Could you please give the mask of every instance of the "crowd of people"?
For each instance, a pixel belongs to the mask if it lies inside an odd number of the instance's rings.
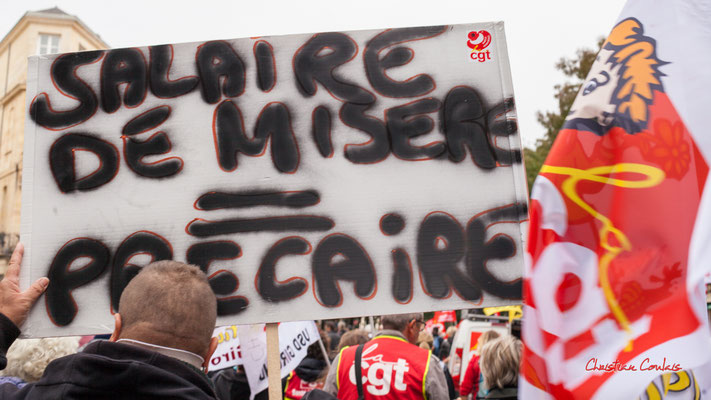
[[[0,399],[220,399],[249,399],[251,394],[244,367],[238,366],[208,372],[209,359],[217,346],[217,339],[211,336],[216,322],[216,300],[205,275],[199,268],[175,261],[159,261],[144,267],[127,285],[121,296],[112,336],[92,340],[73,338],[17,339],[31,307],[50,284],[46,278],[39,279],[22,293],[19,288],[19,272],[23,254],[23,246],[18,244],[0,289]],[[461,383],[453,382],[446,363],[452,349],[456,328],[451,325],[443,336],[437,328],[427,331],[423,313],[383,315],[376,325],[363,330],[355,320],[323,321],[320,341],[309,346],[305,359],[281,382],[284,399],[394,399],[515,399],[521,343],[517,338],[492,331],[482,334]],[[264,390],[253,397],[260,400],[269,398],[268,391]]]

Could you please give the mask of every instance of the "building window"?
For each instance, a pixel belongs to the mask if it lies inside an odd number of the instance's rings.
[[[38,54],[40,55],[58,53],[59,51],[59,42],[60,36],[51,34],[40,34],[38,48]]]

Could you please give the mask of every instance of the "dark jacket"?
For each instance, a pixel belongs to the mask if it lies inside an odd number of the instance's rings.
[[[196,368],[179,360],[129,344],[100,341],[88,345],[83,352],[63,357],[50,363],[39,381],[28,384],[20,389],[11,384],[0,385],[0,399],[176,399],[191,399],[200,400],[216,399],[213,388],[207,376]],[[1,345],[9,346],[14,339],[7,336],[7,324],[9,320],[0,314]],[[8,351],[6,347],[1,349],[3,355]],[[0,360],[2,367],[7,363]],[[15,326],[14,332],[20,333]]]
[[[440,349],[439,358],[443,360],[447,359],[449,357],[451,349],[451,345],[449,341],[448,340],[444,340],[440,345]]]
[[[491,389],[487,394],[485,399],[510,400],[517,400],[517,387],[506,387],[502,389],[496,388]]]
[[[250,398],[251,391],[249,385],[246,375],[243,371],[231,367],[214,372],[210,372],[210,377],[215,386],[215,391],[219,400],[238,400],[242,399],[246,400]],[[255,400],[268,400],[268,390],[266,389],[255,396]]]
[[[327,365],[324,361],[312,358],[304,358],[296,368],[295,373],[303,380],[307,382],[313,382],[317,380],[323,372]]]

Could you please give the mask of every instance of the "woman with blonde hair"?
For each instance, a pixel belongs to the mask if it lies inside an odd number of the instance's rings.
[[[498,399],[500,400],[517,399],[517,392],[518,374],[521,356],[521,341],[515,337],[507,335],[485,344],[481,350],[480,362],[481,372],[483,376],[485,385],[490,388],[485,399]]]
[[[465,400],[470,393],[475,397],[483,396],[486,392],[481,382],[480,363],[480,356],[483,345],[495,339],[499,338],[499,333],[493,330],[488,330],[481,334],[477,341],[476,347],[474,351],[475,354],[472,358],[469,363],[460,387],[460,399]]]

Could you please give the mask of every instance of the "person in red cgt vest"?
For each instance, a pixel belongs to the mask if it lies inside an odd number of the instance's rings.
[[[375,337],[364,345],[361,364],[364,399],[415,399],[444,400],[448,399],[448,391],[445,377],[438,358],[429,351],[415,346],[420,331],[424,328],[423,313],[413,313],[409,314],[387,315],[382,317],[383,330],[376,333]],[[351,346],[343,349],[333,362],[325,383],[324,390],[336,396],[341,400],[358,399],[354,361],[357,346]]]

